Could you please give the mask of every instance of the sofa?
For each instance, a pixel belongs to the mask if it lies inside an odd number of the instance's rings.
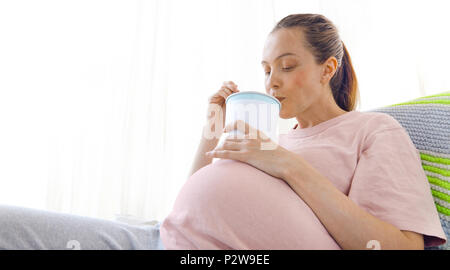
[[[406,130],[415,146],[420,153],[423,168],[430,184],[432,194],[440,219],[443,228],[448,240],[450,240],[450,91],[434,95],[426,96],[405,102],[391,105],[375,109],[370,111],[385,113],[390,115],[396,119]],[[450,245],[447,240],[447,243],[437,247],[431,247],[425,249],[437,249],[450,250]]]

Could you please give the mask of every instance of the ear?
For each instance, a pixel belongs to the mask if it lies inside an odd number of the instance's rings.
[[[331,79],[334,75],[337,69],[338,63],[337,59],[333,56],[329,58],[328,58],[326,62],[322,64],[323,68],[321,80],[322,85],[323,84],[328,84]]]

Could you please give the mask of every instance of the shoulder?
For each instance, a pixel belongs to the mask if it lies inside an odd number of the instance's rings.
[[[395,118],[388,114],[379,112],[357,112],[357,113],[361,127],[365,129],[371,133],[376,132],[394,129],[403,128],[402,126]]]
[[[357,126],[357,133],[366,141],[377,134],[398,133],[402,133],[402,134],[406,132],[402,125],[398,122],[395,118],[388,114],[379,112],[356,112],[356,116],[353,124]]]
[[[358,126],[355,131],[355,135],[357,134],[360,139],[361,149],[363,151],[375,145],[381,145],[393,147],[393,145],[401,144],[405,142],[409,142],[410,139],[408,134],[404,128],[395,118],[388,114],[379,112],[358,112],[355,121]]]

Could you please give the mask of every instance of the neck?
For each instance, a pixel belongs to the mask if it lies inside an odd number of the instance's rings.
[[[300,126],[296,128],[310,128],[319,124],[323,122],[331,119],[346,113],[347,112],[339,107],[335,102],[331,94],[313,104],[299,115],[296,118]]]

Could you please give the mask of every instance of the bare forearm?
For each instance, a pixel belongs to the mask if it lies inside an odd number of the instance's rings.
[[[369,213],[360,207],[339,190],[326,178],[315,169],[303,160],[297,159],[290,165],[286,175],[285,180],[291,187],[310,207],[330,234],[340,246],[343,249],[366,249],[367,243],[372,240],[376,240],[380,243],[381,249],[410,249],[414,248],[421,249],[420,241],[411,241],[404,233],[394,226],[379,219]]]
[[[209,139],[203,135],[198,146],[191,169],[188,176],[189,177],[192,175],[197,171],[205,166],[206,166],[212,163],[213,158],[209,157],[206,156],[205,153],[212,150],[217,146],[219,139],[214,137],[215,138]]]

